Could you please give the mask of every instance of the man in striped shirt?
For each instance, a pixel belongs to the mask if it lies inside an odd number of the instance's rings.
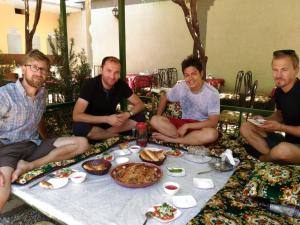
[[[47,93],[43,85],[47,77],[49,71],[50,63],[49,59],[41,52],[37,50],[31,50],[25,57],[22,67],[23,78],[14,83],[8,84],[0,88],[0,181],[0,211],[1,211],[9,196],[11,188],[11,183],[15,181],[20,175],[28,171],[41,166],[49,162],[63,160],[71,158],[86,151],[89,145],[86,139],[82,137],[64,137],[40,140],[39,135],[46,139],[46,133],[43,127],[43,116],[46,106],[45,102]]]

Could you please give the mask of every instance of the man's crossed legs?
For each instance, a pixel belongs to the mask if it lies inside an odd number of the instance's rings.
[[[240,129],[241,134],[253,148],[257,150],[259,155],[259,160],[264,161],[270,161],[287,163],[296,164],[300,164],[300,145],[294,144],[287,142],[285,142],[283,138],[281,138],[273,133],[268,133],[264,130],[248,122],[243,123]]]
[[[0,213],[3,208],[7,200],[8,200],[11,188],[11,183],[13,183],[19,176],[28,171],[41,166],[47,163],[55,161],[59,161],[72,158],[77,155],[85,152],[89,147],[89,145],[86,138],[78,137],[61,137],[56,139],[46,139],[38,146],[32,142],[29,141],[6,145],[0,143]]]

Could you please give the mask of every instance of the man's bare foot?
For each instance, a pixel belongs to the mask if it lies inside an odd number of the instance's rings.
[[[12,183],[17,180],[19,176],[28,171],[32,169],[30,163],[23,160],[19,160],[16,168],[12,174]]]
[[[173,139],[167,136],[157,132],[153,132],[155,133],[152,133],[152,138],[155,139],[167,142],[171,142]]]
[[[2,172],[0,170],[0,187],[4,186],[4,176]]]

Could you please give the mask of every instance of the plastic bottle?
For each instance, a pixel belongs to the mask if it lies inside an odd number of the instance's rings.
[[[270,211],[277,213],[286,215],[292,217],[296,218],[300,218],[300,208],[298,207],[294,207],[282,205],[271,203],[270,200],[263,198],[259,197],[255,197],[257,198],[253,198],[257,201],[258,205],[263,207],[269,210]]]
[[[136,141],[137,145],[142,146],[140,147],[144,147],[146,146],[148,141],[147,124],[144,122],[138,122],[136,126],[136,139],[137,137]]]

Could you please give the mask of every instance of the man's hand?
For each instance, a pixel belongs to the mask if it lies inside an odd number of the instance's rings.
[[[266,121],[265,121],[263,125],[259,126],[262,128],[266,130],[266,131],[270,131],[272,132],[277,131],[281,131],[281,128],[282,124],[276,121],[272,120],[268,120]]]
[[[184,124],[184,125],[180,127],[177,131],[178,136],[181,137],[182,137],[187,133],[188,129],[189,129],[187,124]]]
[[[130,116],[129,112],[123,112],[119,114],[117,114],[118,119],[123,122],[121,123],[123,124],[127,121],[129,121],[127,120],[131,117]]]
[[[119,118],[117,114],[113,114],[113,115],[108,116],[108,120],[107,123],[114,127],[117,127],[122,125],[123,121]]]

